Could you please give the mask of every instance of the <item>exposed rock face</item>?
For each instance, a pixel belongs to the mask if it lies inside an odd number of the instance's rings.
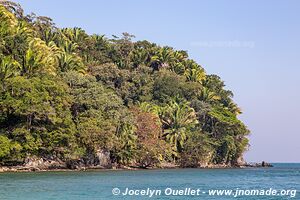
[[[70,160],[66,162],[66,164],[67,168],[72,169],[76,169],[95,168],[112,168],[112,164],[111,162],[110,155],[109,151],[101,150],[103,149],[98,149],[96,153],[97,154],[92,153],[83,158],[75,160]]]
[[[9,167],[2,167],[1,166],[0,171],[14,171],[12,170],[21,171],[38,171],[42,170],[61,169],[84,170],[87,168],[106,168],[104,169],[112,168],[112,165],[110,157],[110,153],[111,152],[100,149],[98,149],[96,153],[97,154],[92,153],[83,158],[65,161],[63,161],[57,158],[51,157],[44,157],[42,158],[34,156],[27,157],[21,165]]]
[[[236,162],[237,166],[243,166],[247,164],[243,157],[244,156],[240,156],[237,160],[237,164]]]
[[[111,168],[112,166],[111,160],[110,157],[110,152],[99,149],[98,148],[96,155],[98,159],[99,163],[99,166],[106,168]]]
[[[65,162],[61,161],[60,159],[46,158],[29,157],[25,159],[23,167],[26,169],[35,169],[39,170],[56,169],[61,169],[66,168],[66,166]]]
[[[247,163],[244,165],[242,166],[245,167],[273,167],[273,165],[271,165],[271,164],[264,161],[260,162],[262,163]]]
[[[66,163],[66,167],[69,169],[75,170],[76,169],[85,169],[85,165],[86,166],[83,159],[78,159],[76,160],[68,160]]]
[[[264,167],[273,167],[271,164],[264,161],[262,161],[261,166]]]

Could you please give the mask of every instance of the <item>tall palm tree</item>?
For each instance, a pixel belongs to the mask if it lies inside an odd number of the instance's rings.
[[[42,73],[46,72],[50,74],[56,74],[57,66],[57,61],[56,56],[54,51],[53,53],[53,46],[51,47],[47,46],[45,42],[38,38],[35,38],[29,43],[29,47],[24,56],[22,66],[22,74],[25,74],[30,76],[36,73]]]
[[[17,27],[16,25],[16,30],[15,35],[19,35],[21,37],[25,38],[26,41],[27,39],[27,41],[33,38],[34,32],[31,28],[29,28],[27,24],[25,24],[27,23],[23,21],[19,21]]]
[[[227,107],[228,107],[229,111],[230,111],[236,115],[242,114],[242,111],[240,107],[238,107],[238,105],[232,101],[230,101],[230,102]]]
[[[228,164],[230,160],[231,162],[237,151],[237,149],[235,139],[233,136],[229,135],[225,135],[222,140],[223,142],[222,146],[221,147],[221,151],[223,155],[222,156],[223,160],[221,162]]]
[[[131,161],[130,160],[134,158],[134,155],[136,148],[137,135],[136,137],[135,132],[134,126],[128,123],[121,123],[119,127],[117,129],[116,135],[119,141],[120,148],[118,152],[117,151],[117,155],[119,162],[124,163],[122,164],[126,164]]]
[[[185,141],[186,141],[188,133],[190,132],[191,128],[192,128],[198,123],[194,109],[189,106],[189,103],[181,99],[177,98],[171,100],[168,104],[161,109],[160,114],[160,118],[162,122],[164,130],[162,137],[164,138],[174,146],[174,149],[179,153],[182,149]]]
[[[51,42],[57,41],[59,39],[59,35],[58,32],[56,32],[52,30],[49,28],[45,29],[43,29],[41,33],[41,38],[45,41],[47,45]]]
[[[199,100],[209,103],[212,103],[213,102],[221,99],[220,95],[219,97],[215,92],[210,91],[207,87],[203,87],[201,91],[199,96]]]
[[[74,43],[68,40],[63,41],[60,45],[60,47],[67,53],[72,54],[70,53],[75,53],[78,48],[78,44],[76,43]]]
[[[174,59],[171,66],[170,65],[170,70],[176,73],[176,74],[183,75],[185,71],[186,67],[184,63],[185,63],[187,57],[187,53],[184,51],[175,51],[173,54]]]
[[[13,32],[10,36],[11,38],[7,41],[9,41],[6,46],[6,52],[9,54],[13,55],[13,58],[19,62],[21,62],[22,58],[22,54],[23,56],[28,48],[28,45],[30,42],[34,37],[34,31],[29,27],[28,27],[27,23],[23,21],[19,21]]]
[[[84,30],[80,28],[76,27],[74,28],[67,28],[61,29],[61,31],[67,39],[73,42],[77,43],[81,41],[86,39],[87,36]]]
[[[24,18],[24,11],[19,3],[17,3],[7,0],[1,0],[0,3],[1,6],[5,7],[5,9],[6,9],[10,12],[14,14],[17,18]]]
[[[161,111],[161,107],[155,104],[153,104],[146,102],[142,102],[144,103],[140,103],[139,108],[140,106],[140,109],[146,112],[149,112],[154,114],[158,116],[159,116],[159,114]]]
[[[206,77],[205,71],[202,67],[192,60],[189,60],[185,61],[185,69],[186,67],[184,74],[186,76],[187,80],[191,81],[198,82],[202,83],[203,79],[204,81]]]
[[[0,4],[0,42],[0,51],[6,50],[6,43],[7,37],[11,37],[14,34],[16,26],[17,26],[17,20],[15,16],[10,12],[2,5]]]
[[[170,67],[170,71],[174,72],[179,75],[183,75],[185,72],[185,65],[181,62],[176,62]]]
[[[158,50],[155,55],[151,57],[151,66],[155,69],[153,70],[158,70],[162,67],[166,68],[167,67],[171,66],[175,60],[174,57],[172,49],[168,47],[164,47],[159,49]]]
[[[93,42],[94,46],[95,44],[95,49],[98,51],[102,51],[107,50],[109,45],[108,41],[105,37],[105,35],[101,35],[93,34],[90,38]]]
[[[65,52],[61,52],[58,56],[58,66],[60,70],[60,71],[65,72],[72,70],[82,72],[86,71],[84,69],[84,64],[82,62],[81,58],[79,57],[75,54],[74,53],[70,54]]]
[[[4,83],[5,80],[12,77],[17,74],[20,73],[20,64],[16,61],[10,56],[0,56],[0,82]]]
[[[167,105],[161,107],[157,105],[145,102],[141,103],[140,106],[141,110],[152,113],[158,115],[162,123],[163,133],[161,137],[171,144],[174,150],[175,157],[177,153],[181,151],[187,138],[187,136],[191,129],[198,123],[194,109],[190,107],[188,102],[176,97],[171,99]]]
[[[204,81],[206,76],[203,68],[196,68],[194,69],[187,69],[184,73],[184,74],[186,77],[188,81],[198,82],[202,83],[203,79]]]
[[[0,34],[9,31],[9,29],[15,27],[17,24],[17,20],[15,16],[10,12],[2,5],[0,3],[0,20],[1,18],[0,25]]]
[[[130,59],[132,63],[134,68],[137,68],[138,66],[146,64],[148,56],[148,52],[144,49],[137,49],[133,50],[130,54]]]

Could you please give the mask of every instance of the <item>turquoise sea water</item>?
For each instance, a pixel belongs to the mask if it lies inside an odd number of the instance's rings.
[[[182,169],[160,170],[117,171],[98,171],[76,172],[40,172],[18,173],[0,173],[0,200],[75,200],[130,199],[176,199],[180,200],[195,199],[260,199],[300,199],[300,164],[275,164],[274,168],[233,169]],[[209,190],[233,190],[232,193],[236,192],[237,188],[241,189],[256,190],[276,190],[277,194],[273,196],[268,195],[254,196],[247,195],[235,197],[233,195],[209,195]],[[138,195],[122,195],[126,192],[126,188],[133,190]],[[155,190],[155,195],[149,197],[150,193],[149,190]],[[198,190],[198,194],[191,195],[191,190]],[[112,195],[113,188],[115,193],[121,192],[119,195]],[[183,195],[179,195],[178,191],[183,189]],[[176,195],[169,195],[172,191]],[[287,193],[291,195],[283,195]]]

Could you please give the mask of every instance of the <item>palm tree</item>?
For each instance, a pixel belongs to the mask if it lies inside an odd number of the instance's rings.
[[[0,56],[0,82],[4,83],[5,80],[12,77],[16,75],[20,72],[20,65],[17,61],[13,60],[13,58],[9,56]]]
[[[228,161],[233,161],[233,159],[237,151],[237,149],[235,139],[233,136],[229,135],[225,135],[222,139],[223,142],[221,146],[222,158],[224,160],[220,161],[223,162],[227,164],[230,162]]]
[[[19,62],[21,62],[22,58],[22,54],[23,56],[28,48],[28,45],[30,42],[34,37],[34,31],[30,28],[28,26],[25,21],[19,21],[17,25],[14,30],[13,34],[11,34],[11,37],[7,43],[9,45],[6,45],[6,52],[9,54],[13,55],[13,58]]]
[[[146,63],[148,56],[148,52],[146,50],[142,49],[136,49],[132,51],[130,55],[130,59],[133,64],[133,67],[136,68],[141,65],[146,64]]]
[[[185,72],[185,67],[183,63],[181,62],[177,62],[175,63],[170,67],[170,71],[171,71],[179,75],[183,75]]]
[[[117,152],[117,156],[120,163],[126,164],[131,161],[130,160],[134,158],[134,154],[136,149],[136,145],[137,137],[135,134],[135,130],[134,126],[128,123],[121,123],[119,127],[117,129],[116,135],[119,141],[120,148]]]
[[[174,61],[172,63],[171,67],[170,65],[170,70],[176,73],[176,74],[183,75],[185,71],[186,67],[185,64],[184,64],[187,57],[187,52],[183,51],[176,51],[173,53]]]
[[[1,6],[5,7],[5,9],[6,9],[10,12],[14,14],[17,18],[24,18],[24,11],[19,3],[17,3],[7,0],[1,0],[0,3]]]
[[[159,116],[159,114],[161,111],[161,107],[157,105],[146,102],[143,102],[142,104],[141,102],[139,106],[142,111],[149,112],[154,114],[158,116]]]
[[[92,39],[94,46],[95,44],[95,49],[98,51],[103,51],[107,49],[108,49],[109,44],[106,38],[105,39],[105,35],[99,35],[95,34],[91,36],[91,41]]]
[[[184,73],[185,77],[186,75],[187,80],[197,82],[202,83],[203,80],[205,80],[206,76],[204,69],[202,67],[192,60],[187,60],[185,63],[185,67],[186,69]]]
[[[175,62],[182,62],[186,60],[188,56],[187,52],[185,51],[175,51],[173,55],[175,60],[177,61]]]
[[[184,73],[184,74],[186,77],[188,81],[199,82],[201,83],[205,78],[205,76],[204,69],[200,68],[195,68],[197,69],[187,69]]]
[[[50,42],[53,42],[58,40],[59,39],[59,35],[58,33],[54,31],[49,28],[45,29],[42,29],[41,35],[42,33],[41,37],[46,43],[48,46]]]
[[[151,57],[151,66],[152,66],[154,70],[158,70],[162,67],[166,68],[167,67],[171,66],[175,60],[174,57],[172,49],[169,47],[163,47],[158,50],[155,55]]]
[[[55,74],[56,72],[57,64],[56,53],[58,53],[53,50],[54,48],[52,45],[51,47],[47,46],[45,42],[38,38],[34,38],[29,44],[29,47],[24,56],[22,66],[22,74],[25,74],[30,76],[36,73],[42,73],[46,72],[50,74]]]
[[[216,101],[221,99],[220,95],[219,97],[215,92],[210,91],[207,87],[203,87],[201,91],[199,96],[199,100],[209,103]]]
[[[15,16],[10,12],[2,5],[0,3],[0,20],[1,18],[0,25],[0,34],[2,33],[6,33],[8,31],[12,28],[14,28],[17,24],[17,20]]]
[[[78,48],[78,44],[76,43],[74,43],[68,40],[64,40],[66,41],[62,42],[60,46],[65,52],[70,54],[71,53],[77,52],[76,51]]]
[[[61,29],[61,31],[66,38],[67,40],[77,43],[86,39],[87,37],[87,36],[84,30],[80,29],[82,28],[74,27],[76,28],[67,28]]]
[[[242,112],[241,108],[239,108],[237,104],[232,101],[230,101],[230,102],[227,107],[228,107],[229,111],[235,114],[236,115],[242,114]]]
[[[181,151],[186,140],[187,136],[191,129],[198,123],[194,109],[190,107],[188,102],[182,99],[176,97],[170,100],[168,104],[162,107],[157,105],[145,102],[141,103],[140,106],[141,110],[152,113],[159,116],[162,123],[163,133],[161,137],[172,145],[174,150],[175,157],[177,153]]]
[[[183,148],[184,142],[186,141],[188,133],[190,132],[191,128],[192,128],[198,123],[194,109],[190,107],[188,102],[178,98],[175,98],[170,101],[166,106],[161,108],[160,114],[160,118],[162,122],[164,130],[162,137],[164,138],[173,145],[175,150],[179,153]]]
[[[70,54],[65,52],[61,52],[58,57],[58,66],[60,70],[60,71],[65,72],[72,70],[78,71],[80,72],[84,72],[84,64],[82,62],[81,58],[79,57],[75,54],[74,53]]]
[[[29,26],[25,23],[27,22],[21,21],[20,21],[17,26],[16,29],[15,35],[19,35],[18,36],[23,38],[28,41],[33,38],[34,31],[28,27]]]
[[[6,41],[7,37],[11,37],[14,34],[17,23],[16,17],[3,6],[0,4],[0,42],[0,51],[2,50],[6,50]]]

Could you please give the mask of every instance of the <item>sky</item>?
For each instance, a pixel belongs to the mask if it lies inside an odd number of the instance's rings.
[[[158,44],[171,46],[178,50],[187,50],[191,58],[195,60],[205,68],[208,74],[218,74],[225,82],[226,88],[232,90],[235,95],[234,99],[242,109],[243,113],[240,117],[251,131],[250,140],[250,148],[245,155],[246,161],[251,162],[265,161],[270,162],[300,162],[300,88],[300,24],[300,1],[294,0],[263,0],[240,1],[228,0],[188,0],[184,1],[176,0],[93,0],[80,1],[76,0],[17,0],[23,7],[26,13],[34,12],[38,15],[51,17],[58,27],[80,27],[84,29],[90,34],[105,34],[108,38],[112,35],[119,35],[123,32],[128,32],[136,36],[136,40],[148,40]]]

